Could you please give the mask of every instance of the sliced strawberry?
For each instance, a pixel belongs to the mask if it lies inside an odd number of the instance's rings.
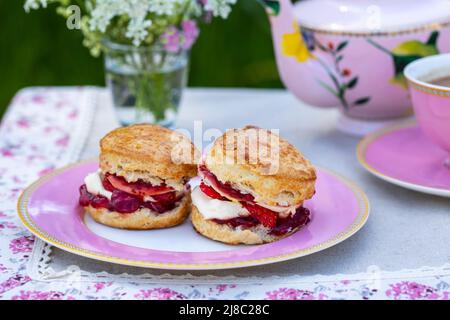
[[[211,187],[202,182],[200,185],[200,187],[201,191],[209,197],[213,199],[222,200],[228,200],[228,199],[224,197],[216,191]]]
[[[102,184],[104,188],[108,191],[113,192],[115,189],[106,177],[104,177],[102,181]]]
[[[147,183],[140,181],[135,182],[131,183],[127,182],[123,177],[119,177],[115,175],[107,174],[106,178],[114,188],[130,194],[142,197],[147,196],[151,196],[158,195],[173,191],[174,189],[170,187],[165,184],[162,184],[158,186],[154,186],[149,183]]]
[[[244,194],[237,190],[233,189],[230,183],[223,183],[217,179],[217,178],[213,173],[209,171],[205,165],[198,166],[200,172],[208,182],[212,184],[215,189],[219,190],[223,194],[224,194],[229,198],[238,201],[253,201],[254,197],[249,194]]]
[[[267,227],[271,229],[275,227],[277,223],[277,213],[274,212],[270,210],[249,202],[241,202],[241,203],[249,212],[254,218],[258,219],[260,223]]]

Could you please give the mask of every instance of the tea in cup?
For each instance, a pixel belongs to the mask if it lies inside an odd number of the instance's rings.
[[[449,157],[443,161],[450,169],[450,54],[442,54],[419,59],[409,64],[405,69],[404,74],[407,80],[416,117],[424,133],[435,143],[449,153]]]

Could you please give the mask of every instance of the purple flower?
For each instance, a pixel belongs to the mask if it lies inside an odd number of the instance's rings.
[[[56,141],[56,145],[60,146],[61,147],[67,147],[70,140],[70,136],[68,134],[64,136]]]
[[[38,95],[34,95],[31,100],[32,100],[33,103],[37,104],[41,104],[45,101],[44,100],[43,96]]]
[[[198,38],[200,32],[196,22],[193,20],[184,20],[181,25],[184,37],[184,42],[183,40],[182,48],[186,50],[189,50]]]
[[[1,283],[0,284],[0,295],[6,292],[15,288],[23,285],[32,280],[29,276],[16,275]]]
[[[30,123],[28,119],[24,118],[19,118],[21,119],[17,120],[17,126],[23,128],[28,128],[30,127]]]
[[[164,49],[168,52],[175,53],[179,51],[180,49],[180,42],[181,42],[180,38],[180,34],[177,28],[173,26],[172,26],[167,29],[167,30],[161,37],[161,41],[164,46]]]
[[[19,295],[12,296],[12,300],[75,300],[75,298],[69,295],[66,299],[64,294],[60,292],[52,291],[47,292],[35,291],[25,291],[21,290]]]
[[[98,282],[94,284],[94,289],[95,287],[96,292],[98,292],[102,290],[107,287],[111,286],[114,283],[110,282]]]
[[[301,290],[290,288],[281,288],[270,292],[266,292],[266,299],[269,300],[324,300],[328,298],[327,296],[321,293],[316,297],[313,292],[305,290]]]
[[[440,296],[435,288],[425,285],[414,282],[405,281],[398,283],[390,285],[391,288],[386,291],[386,295],[393,298],[397,300],[402,299],[408,299],[412,300],[421,299],[427,299],[432,300],[440,298]]]
[[[14,254],[21,253],[27,253],[32,251],[32,247],[34,243],[34,238],[30,236],[24,236],[19,238],[15,239],[10,242],[9,247],[12,251]]]
[[[2,155],[4,157],[13,157],[14,155],[12,151],[8,149],[2,148],[0,148],[0,155]]]
[[[178,292],[172,290],[168,288],[154,288],[156,289],[145,290],[141,290],[133,297],[144,300],[146,299],[151,300],[182,300],[186,299],[186,296]]]
[[[218,294],[220,294],[224,292],[228,289],[236,288],[236,285],[232,284],[230,285],[224,284],[220,284],[215,287],[215,290],[216,288]]]
[[[14,223],[10,222],[2,222],[4,223],[0,223],[0,229],[13,229],[17,227]]]

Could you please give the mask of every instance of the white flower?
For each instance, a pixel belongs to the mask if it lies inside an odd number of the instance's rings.
[[[225,19],[226,19],[231,11],[231,5],[235,4],[237,0],[207,0],[207,2],[205,5],[205,9],[212,12],[214,16],[219,16]]]
[[[140,45],[142,41],[146,38],[148,34],[148,30],[147,29],[151,26],[152,22],[149,20],[131,20],[128,26],[127,30],[126,35],[128,38],[133,39],[133,45],[138,46]]]
[[[36,10],[40,8],[41,7],[46,8],[47,6],[47,0],[26,0],[25,5],[24,3],[24,8],[26,12],[30,12],[30,10]]]
[[[122,29],[123,23],[127,23],[123,30],[118,30],[133,42],[134,46],[138,46],[148,37],[150,32],[158,33],[162,21],[172,25],[176,21],[182,21],[186,19],[192,19],[201,16],[204,10],[209,11],[215,16],[226,18],[229,14],[231,10],[231,5],[236,3],[237,0],[131,0],[79,0],[84,2],[85,18],[90,20],[86,25],[85,32],[101,33],[106,34],[110,26],[112,29],[118,26]],[[72,3],[78,3],[73,0],[26,0],[24,6],[26,11],[47,7],[50,3],[59,3],[60,6],[65,7]],[[151,28],[153,23],[152,19],[158,19],[156,31]]]
[[[105,32],[112,19],[113,18],[120,13],[121,7],[121,2],[116,0],[98,0],[95,7],[92,11],[91,14],[90,26],[91,30],[98,30],[101,32]],[[126,4],[126,1],[123,1],[122,4]]]
[[[135,46],[139,46],[141,42],[145,39],[148,34],[148,28],[152,25],[152,21],[145,18],[151,8],[151,4],[156,1],[142,0],[98,0],[94,8],[91,13],[91,17],[90,26],[91,30],[97,30],[103,33],[105,33],[113,18],[119,16],[126,15],[130,20],[125,35],[132,40]]]
[[[159,15],[168,15],[173,14],[176,4],[181,4],[187,0],[154,0],[152,1],[148,1],[149,3],[149,11],[155,13]]]

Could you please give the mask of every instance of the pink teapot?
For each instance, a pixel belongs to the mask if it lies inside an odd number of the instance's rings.
[[[265,6],[270,18],[278,68],[284,85],[300,99],[312,105],[320,107],[339,107],[344,118],[367,121],[386,120],[404,117],[412,114],[412,108],[403,71],[407,64],[422,57],[450,51],[450,0],[305,0],[292,4],[290,0],[260,0]]]

